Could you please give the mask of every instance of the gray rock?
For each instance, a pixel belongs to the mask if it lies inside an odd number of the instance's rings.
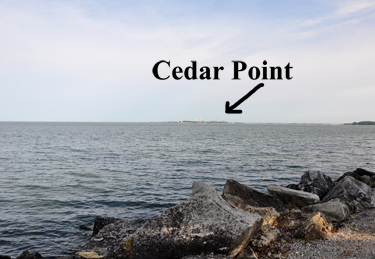
[[[248,244],[253,235],[258,231],[262,224],[263,219],[258,215],[232,208],[216,191],[203,182],[194,182],[193,187],[192,194],[189,199],[167,210],[158,217],[151,220],[133,234],[126,238],[124,240],[116,254],[116,258],[155,259],[153,258],[164,259],[181,258],[185,256],[192,255],[223,254],[233,257],[243,250]]]
[[[362,210],[371,208],[375,208],[375,195],[372,189],[367,185],[357,180],[350,176],[346,176],[344,179],[335,184],[335,185],[327,194],[322,201],[323,203],[333,199],[337,198],[341,201],[346,203],[348,205],[350,212],[355,213]]]
[[[335,181],[335,185],[336,184],[346,177],[346,176],[350,176],[357,180],[362,182],[366,184],[372,188],[374,188],[375,186],[375,176],[373,176],[367,175],[362,172],[362,175],[357,174],[356,172],[358,169],[356,171],[352,172],[348,172],[344,174]]]
[[[323,218],[319,212],[312,217],[311,217],[309,221],[304,224],[301,229],[298,230],[295,236],[297,238],[301,238],[307,240],[311,240],[322,239],[327,238],[330,234],[333,227],[328,223],[324,217]]]
[[[114,252],[120,245],[123,239],[134,233],[137,229],[143,226],[147,221],[143,219],[127,219],[117,220],[113,223],[109,224],[104,227],[93,237],[84,245],[80,247],[80,252],[95,252],[101,255],[106,255],[105,259],[113,257]]]
[[[23,251],[23,253],[15,259],[43,259],[43,257],[37,252],[36,251],[30,254],[27,250],[25,251]]]
[[[353,172],[346,172],[335,181],[334,184],[336,184],[342,180],[347,176],[350,176],[357,180],[360,180],[360,175],[357,174]]]
[[[350,216],[350,212],[348,207],[344,202],[340,202],[339,199],[334,199],[324,203],[306,206],[302,208],[302,212],[305,213],[312,213],[317,214],[315,213],[319,212],[326,217],[327,221],[332,222],[340,222],[346,219]]]
[[[270,207],[274,208],[277,212],[281,213],[285,213],[287,210],[286,206],[282,202],[276,198],[272,196],[265,194],[255,190],[232,179],[228,179],[224,187],[223,194],[223,198],[226,200],[234,196],[238,197],[242,200],[244,204],[249,205],[255,207]]]
[[[299,184],[298,185],[292,184],[287,186],[287,188],[309,192],[318,195],[321,200],[328,192],[333,186],[333,183],[331,178],[323,173],[319,171],[315,170],[310,170],[305,172],[302,176]]]
[[[319,203],[320,200],[318,195],[302,191],[295,190],[288,188],[277,186],[269,186],[267,189],[270,194],[283,202],[290,208],[302,208],[302,207],[314,204]]]
[[[107,225],[115,222],[122,219],[110,217],[101,217],[99,216],[95,218],[93,232],[93,236],[95,236],[101,229]]]
[[[263,219],[263,225],[272,225],[275,220],[279,217],[281,212],[287,212],[286,206],[279,200],[269,195],[261,193],[232,179],[228,179],[224,188],[222,197],[234,208],[246,211],[260,215]]]

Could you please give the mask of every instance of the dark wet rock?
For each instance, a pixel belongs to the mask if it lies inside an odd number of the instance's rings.
[[[375,176],[372,176],[364,174],[360,175],[358,174],[354,171],[355,172],[348,172],[344,174],[335,181],[335,185],[336,184],[346,177],[346,176],[350,176],[357,180],[362,182],[366,184],[372,188],[375,188]],[[358,170],[357,168],[356,172]]]
[[[279,200],[274,197],[257,191],[232,179],[228,179],[224,188],[222,197],[234,208],[246,211],[260,215],[263,219],[263,225],[272,225],[272,224],[280,214],[287,211],[286,206]]]
[[[16,258],[17,259],[43,259],[43,257],[37,252],[36,251],[30,254],[28,251],[24,251],[21,255]]]
[[[63,256],[65,257],[60,257],[56,259],[74,259],[74,256]]]
[[[11,259],[11,257],[6,255],[0,255],[0,259]]]
[[[195,182],[193,185],[192,195],[185,201],[167,210],[158,217],[151,220],[133,234],[126,238],[124,240],[116,254],[116,258],[121,258],[152,259],[157,258],[162,259],[183,258],[184,256],[197,255],[224,254],[233,257],[243,250],[248,244],[253,235],[258,231],[262,224],[263,220],[259,215],[232,208],[216,191],[203,182]]]
[[[319,171],[315,170],[310,170],[305,172],[302,176],[299,184],[298,185],[294,184],[288,185],[287,188],[290,188],[295,190],[299,190],[311,193],[318,195],[321,200],[332,187],[333,187],[333,183],[331,178],[323,173]]]
[[[243,250],[236,258],[237,259],[258,259],[258,258],[255,253],[249,245],[248,247]]]
[[[315,194],[306,192],[278,186],[269,186],[267,189],[270,194],[283,202],[290,208],[301,208],[301,207],[314,204],[319,203],[320,199],[318,198],[320,197]]]
[[[361,168],[357,168],[354,172],[355,173],[358,175],[363,176],[367,176],[371,177],[375,176],[375,173]]]
[[[311,213],[315,214],[319,212],[326,217],[327,221],[332,222],[340,222],[346,219],[350,216],[350,212],[348,206],[343,202],[339,201],[339,199],[334,199],[324,203],[306,206],[302,208],[302,212],[305,213]]]
[[[322,239],[327,238],[330,234],[332,229],[332,225],[330,225],[324,217],[318,212],[318,213],[313,216],[299,229],[295,235],[296,238],[301,238],[305,240],[311,240]]]
[[[93,236],[95,236],[101,229],[109,224],[113,223],[122,219],[110,217],[101,217],[99,216],[95,218],[93,232]]]
[[[120,245],[123,239],[134,233],[137,229],[143,226],[147,221],[143,219],[124,219],[118,220],[118,219],[113,223],[111,223],[102,228],[101,230],[84,245],[80,247],[80,252],[95,252],[101,255],[106,255],[106,259],[111,257],[114,252]]]
[[[359,211],[363,211],[365,209],[375,208],[375,195],[373,190],[367,185],[357,180],[350,176],[346,176],[345,178],[335,184],[335,185],[327,194],[322,201],[323,203],[333,199],[337,198],[341,201],[347,204],[351,213],[355,213]]]

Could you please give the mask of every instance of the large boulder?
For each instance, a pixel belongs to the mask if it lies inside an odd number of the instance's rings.
[[[0,259],[11,259],[11,257],[6,255],[0,255]]]
[[[287,186],[287,188],[309,192],[318,195],[321,200],[328,192],[333,186],[333,183],[331,178],[323,173],[319,171],[315,170],[310,170],[305,172],[302,176],[299,184],[298,185],[292,184]]]
[[[189,199],[167,210],[158,217],[151,220],[133,234],[123,240],[114,258],[159,259],[177,259],[185,256],[192,255],[225,254],[231,257],[235,256],[245,248],[254,234],[260,229],[263,219],[258,215],[232,208],[216,191],[203,182],[194,182],[193,187],[192,194]]]
[[[123,239],[134,233],[137,229],[143,226],[147,221],[137,218],[139,219],[124,219],[120,220],[118,219],[113,223],[111,223],[105,226],[93,237],[84,245],[80,247],[80,252],[95,252],[99,255],[104,255],[106,259],[112,259],[114,252],[120,245]],[[83,257],[85,256],[79,255]]]
[[[312,213],[317,214],[315,213],[319,212],[326,217],[327,221],[332,222],[340,222],[346,219],[350,216],[350,212],[348,207],[344,202],[340,202],[339,199],[335,199],[329,201],[325,203],[318,204],[306,206],[302,208],[302,212],[305,213]]]
[[[358,169],[353,172],[347,172],[340,177],[335,181],[335,185],[347,176],[350,176],[357,180],[362,182],[373,188],[375,187],[375,175],[372,175],[372,173],[363,169],[358,168]]]
[[[107,225],[115,222],[122,219],[110,217],[103,217],[97,216],[99,217],[96,217],[94,222],[93,235],[91,236],[95,236],[101,229]]]
[[[325,196],[322,201],[323,203],[333,199],[337,198],[341,201],[345,202],[348,206],[350,211],[354,213],[361,211],[367,208],[375,208],[375,195],[373,190],[367,185],[357,180],[350,176],[348,176],[343,179],[337,183],[335,185]]]
[[[319,203],[320,200],[318,195],[306,192],[278,186],[269,186],[267,189],[270,194],[283,202],[290,208],[302,208],[302,207],[314,204]]]
[[[281,201],[274,197],[257,191],[232,179],[228,179],[224,187],[223,194],[223,198],[233,207],[242,210],[257,214],[264,218],[263,225],[272,225],[275,220],[281,215],[279,214],[287,212],[287,208]]]
[[[309,219],[297,232],[295,236],[297,238],[301,238],[307,240],[311,240],[322,239],[326,238],[330,235],[332,228],[332,227],[320,213],[319,212]]]

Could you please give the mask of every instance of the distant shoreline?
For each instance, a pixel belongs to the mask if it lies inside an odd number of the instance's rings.
[[[361,122],[346,123],[343,125],[375,125],[375,121],[359,121]]]

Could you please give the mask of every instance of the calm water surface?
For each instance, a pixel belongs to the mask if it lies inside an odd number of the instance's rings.
[[[44,123],[0,122],[0,253],[18,257],[23,250],[38,251],[47,259],[72,254],[79,244],[86,242],[90,237],[95,216],[107,216],[125,218],[140,217],[150,219],[190,196],[192,181],[204,181],[221,193],[226,179],[231,178],[264,192],[269,184],[284,185],[298,182],[302,173],[307,170],[321,170],[335,180],[343,173],[361,167],[375,172],[375,126],[369,126],[226,124],[128,123]]]

